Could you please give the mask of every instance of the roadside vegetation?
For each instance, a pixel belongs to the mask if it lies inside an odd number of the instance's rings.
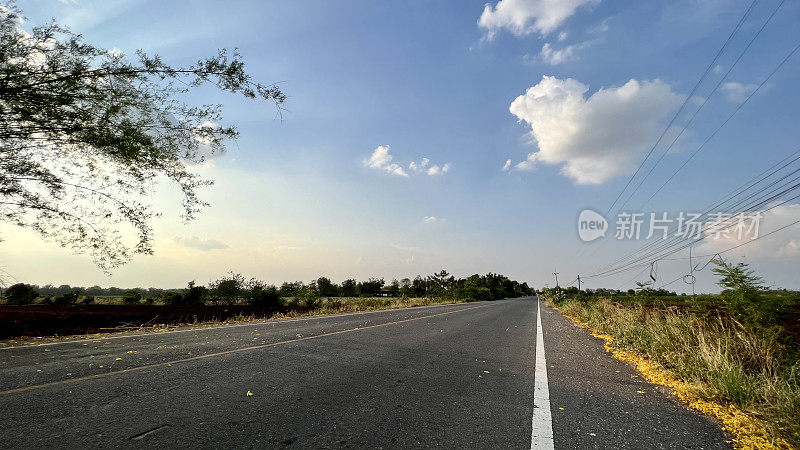
[[[81,287],[45,285],[41,286],[19,283],[0,290],[2,302],[15,305],[36,304],[138,304],[184,306],[223,305],[282,306],[309,309],[319,307],[324,303],[336,304],[334,299],[345,298],[434,298],[453,301],[482,301],[531,295],[535,292],[525,283],[520,283],[498,274],[474,275],[464,278],[456,278],[444,270],[426,277],[395,279],[388,283],[382,278],[373,278],[363,281],[348,279],[338,284],[325,277],[321,277],[306,284],[301,281],[285,282],[278,286],[253,278],[247,279],[240,274],[233,272],[203,287],[192,281],[183,289],[134,288],[128,289],[114,287],[104,288],[99,286]]]
[[[718,283],[724,290],[717,295],[679,296],[672,293],[655,291],[643,283],[636,290],[616,295],[609,291],[545,290],[543,296],[568,316],[580,322],[598,334],[607,335],[612,349],[641,355],[645,360],[676,379],[686,383],[690,392],[678,393],[683,398],[697,398],[727,407],[734,407],[756,421],[723,421],[723,425],[735,436],[739,448],[759,448],[763,444],[777,448],[800,448],[800,292],[763,290],[761,280],[746,264],[733,264],[716,259],[714,272],[719,278]]]
[[[527,285],[493,273],[457,278],[443,271],[424,277],[420,276],[387,282],[381,277],[360,281],[351,278],[336,284],[324,276],[305,284],[301,281],[285,282],[278,286],[233,272],[205,286],[197,285],[193,280],[183,289],[135,289],[41,285],[18,283],[3,290],[0,299],[0,338],[80,333],[133,328],[146,325],[192,323],[212,321],[257,319],[271,317],[323,314],[421,306],[435,304],[493,300],[531,295],[535,292]]]

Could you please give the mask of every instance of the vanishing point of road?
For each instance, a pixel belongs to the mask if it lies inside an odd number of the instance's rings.
[[[348,314],[138,334],[122,334],[0,349],[0,448],[107,448],[111,447],[296,448],[576,448],[687,448],[696,449],[729,448],[728,438],[713,420],[691,412],[665,390],[644,381],[631,366],[608,355],[599,341],[535,297],[517,299]]]

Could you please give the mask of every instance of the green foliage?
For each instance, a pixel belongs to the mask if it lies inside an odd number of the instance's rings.
[[[276,308],[280,306],[280,296],[277,288],[273,285],[268,285],[256,279],[251,279],[248,285],[248,291],[246,295],[247,303],[253,306],[266,307],[274,307]]]
[[[800,309],[800,292],[761,291],[755,300],[744,300],[740,309],[734,310],[724,295],[673,296],[614,296],[593,296],[582,299],[564,298],[557,302],[561,311],[584,322],[600,332],[613,336],[615,347],[639,352],[676,376],[699,386],[697,391],[715,401],[729,402],[765,421],[774,436],[782,435],[795,445],[800,445],[800,355],[800,330],[797,326]]]
[[[185,295],[178,292],[167,292],[162,295],[162,300],[165,305],[174,306],[182,306],[184,303]]]
[[[286,282],[282,283],[279,289],[279,295],[282,297],[293,297],[297,295],[301,292],[304,287],[304,283],[299,281],[294,282]]]
[[[405,304],[404,301],[413,298],[426,300],[414,300],[413,305],[437,303],[448,301],[483,301],[532,295],[534,291],[525,283],[520,283],[498,274],[472,275],[466,278],[456,278],[443,270],[427,277],[416,276],[413,282],[410,278],[394,279],[387,286],[383,278],[373,278],[360,282],[349,278],[338,285],[326,277],[321,277],[306,284],[300,281],[282,283],[279,288],[255,278],[245,279],[241,274],[233,272],[211,283],[207,287],[199,286],[192,280],[185,289],[164,289],[148,288],[122,289],[114,287],[106,288],[91,286],[85,289],[63,285],[59,286],[47,285],[40,288],[31,285],[33,290],[41,289],[41,293],[46,296],[46,303],[74,304],[81,295],[85,295],[86,303],[91,303],[98,297],[111,297],[111,301],[120,299],[127,304],[163,304],[173,306],[201,306],[209,302],[219,305],[250,305],[278,310],[282,308],[308,310],[323,307],[330,307],[336,303],[320,301],[322,297],[329,299],[335,297],[359,297],[365,300],[365,304],[358,303],[358,308],[378,308],[393,304]],[[403,300],[397,303],[384,298],[395,298]],[[281,304],[283,298],[288,299],[286,305]]]
[[[242,297],[245,286],[245,280],[241,274],[230,272],[229,275],[209,284],[209,294],[213,301],[218,304],[225,304],[230,305],[235,303]]]
[[[357,294],[357,281],[354,279],[347,279],[342,282],[340,290],[340,295],[343,297],[355,297]]]
[[[152,229],[149,222],[157,213],[148,199],[159,179],[168,179],[181,189],[184,218],[191,219],[206,204],[198,197],[197,189],[212,184],[192,171],[192,165],[226,149],[226,141],[239,137],[236,128],[219,124],[222,119],[220,105],[191,106],[179,100],[188,91],[204,84],[248,98],[273,102],[280,112],[286,97],[277,86],[257,84],[245,70],[241,55],[220,50],[217,54],[183,67],[171,66],[156,56],[139,51],[132,57],[88,44],[82,37],[54,23],[33,28],[30,34],[20,28],[22,13],[13,0],[0,0],[0,200],[3,204],[2,220],[37,232],[42,236],[81,253],[90,253],[97,265],[106,271],[129,260],[132,255],[152,253]],[[130,227],[138,237],[133,246],[124,239]]]
[[[755,271],[749,267],[747,263],[741,262],[735,265],[727,262],[722,258],[711,260],[717,266],[711,270],[719,277],[717,284],[721,287],[739,292],[754,292],[763,288],[763,282],[762,278],[755,275]]]
[[[187,289],[183,295],[183,304],[189,306],[200,306],[205,304],[205,297],[208,291],[204,286],[196,286],[194,281],[190,281],[187,286]]]
[[[334,297],[339,295],[339,289],[329,278],[321,277],[316,280],[316,287],[321,297]]]
[[[524,296],[533,295],[534,291],[525,283],[521,284],[504,276],[498,274],[490,273],[483,276],[476,274],[463,279],[448,280],[445,291],[451,291],[451,296],[463,296],[475,301],[494,300]]]
[[[126,304],[136,304],[141,302],[143,296],[141,291],[137,289],[131,289],[126,291],[123,297],[123,302]]]
[[[319,292],[315,289],[311,287],[304,287],[298,295],[299,301],[301,306],[307,310],[311,310],[317,308],[320,304],[320,297]]]
[[[763,281],[761,277],[756,276],[754,270],[750,268],[748,264],[741,262],[737,264],[732,264],[721,258],[711,260],[716,265],[711,271],[719,277],[717,284],[725,289],[722,294],[722,298],[726,300],[732,313],[740,317],[750,318],[763,311],[763,305],[758,305],[759,293],[763,288]]]
[[[75,289],[71,291],[55,297],[53,299],[53,303],[57,305],[67,305],[76,304],[79,297],[81,290]]]
[[[547,300],[555,304],[560,304],[568,298],[565,292],[560,288],[543,288],[541,296]]]
[[[32,303],[39,295],[39,294],[33,286],[23,283],[17,283],[4,290],[3,294],[8,304],[23,305]]]
[[[386,285],[386,290],[389,296],[392,297],[396,297],[400,295],[400,283],[397,279],[393,279],[391,283],[387,286]]]
[[[383,278],[370,278],[369,280],[358,283],[356,290],[357,295],[364,297],[373,297],[378,295],[383,287],[385,283]]]

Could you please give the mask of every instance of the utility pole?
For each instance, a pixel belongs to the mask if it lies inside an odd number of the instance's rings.
[[[581,289],[581,279],[579,274],[577,277],[578,290],[580,291]]]
[[[557,272],[553,272],[554,277],[555,275],[556,288],[559,288],[558,279],[557,277],[559,273]]]

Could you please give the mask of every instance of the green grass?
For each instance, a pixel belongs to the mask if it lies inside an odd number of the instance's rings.
[[[556,304],[565,314],[575,317],[597,330],[613,337],[615,346],[623,350],[633,350],[643,355],[677,377],[698,387],[705,398],[724,404],[732,404],[765,422],[771,436],[780,436],[800,448],[800,329],[800,308],[800,292],[761,292],[757,298],[733,304],[728,297],[709,295],[690,297],[650,297],[640,296],[600,297],[574,297],[561,300]]]

